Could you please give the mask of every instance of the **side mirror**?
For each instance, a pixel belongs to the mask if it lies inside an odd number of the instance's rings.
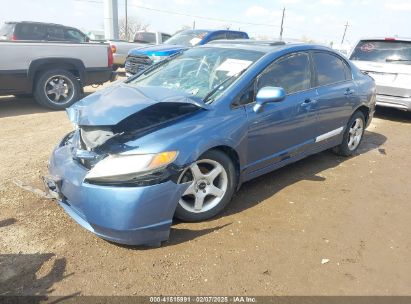
[[[285,91],[283,88],[279,87],[272,87],[266,86],[268,87],[264,87],[259,90],[256,96],[256,103],[253,108],[253,109],[256,113],[260,113],[263,109],[264,104],[270,102],[279,102],[285,99],[286,95]]]

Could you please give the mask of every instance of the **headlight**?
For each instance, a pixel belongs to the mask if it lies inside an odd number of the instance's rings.
[[[156,154],[133,154],[129,155],[123,154],[111,155],[98,162],[87,174],[85,180],[104,181],[129,181],[139,176],[144,175],[152,171],[161,169],[172,163],[176,158],[179,152],[175,151],[169,151]]]
[[[152,63],[156,63],[165,59],[166,58],[168,57],[166,56],[159,56],[153,55],[148,57],[154,62]]]

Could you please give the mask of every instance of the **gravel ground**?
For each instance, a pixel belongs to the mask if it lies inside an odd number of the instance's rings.
[[[351,158],[343,158],[326,151],[244,184],[224,213],[219,217],[203,223],[175,223],[172,228],[170,241],[157,248],[119,246],[100,239],[83,229],[67,216],[55,202],[18,187],[16,183],[25,184],[27,189],[41,188],[41,176],[47,172],[47,158],[57,141],[72,128],[64,112],[50,111],[40,107],[30,99],[19,99],[9,96],[0,99],[0,295],[20,294],[29,295],[296,295],[411,295],[411,198],[411,113],[379,109],[356,156]]]

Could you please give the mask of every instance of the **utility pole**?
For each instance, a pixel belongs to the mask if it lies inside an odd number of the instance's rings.
[[[283,36],[283,27],[284,23],[285,11],[285,6],[283,9],[281,24],[280,33],[280,40],[282,40]]]
[[[344,41],[346,34],[347,29],[349,25],[348,20],[346,24],[345,23],[345,28],[341,43],[341,46],[344,42]]]
[[[128,34],[128,9],[127,0],[125,0],[125,38],[128,42],[129,39]]]
[[[118,24],[118,4],[117,0],[104,0],[104,23],[105,35],[105,39],[118,39],[119,35]]]
[[[195,30],[196,24],[195,19],[193,22],[193,30]]]

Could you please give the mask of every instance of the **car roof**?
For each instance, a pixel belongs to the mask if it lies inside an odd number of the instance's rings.
[[[280,41],[268,41],[250,40],[254,42],[246,42],[241,39],[238,40],[232,40],[228,42],[224,40],[219,40],[199,47],[231,48],[234,49],[251,50],[266,53],[271,53],[284,50],[300,51],[315,50],[319,50],[328,51],[337,54],[339,53],[335,51],[328,47],[322,45],[303,43],[298,42],[284,43],[280,43]]]
[[[208,43],[211,44],[239,44],[258,45],[276,46],[279,45],[285,45],[286,43],[285,41],[277,40],[268,40],[270,41],[262,40],[242,39],[229,39],[231,40],[226,39],[222,39],[220,40],[215,40]]]
[[[209,32],[210,35],[210,33],[223,32],[227,32],[242,33],[246,33],[243,31],[232,30],[220,29],[189,29],[187,30],[182,31],[185,32]]]
[[[11,24],[32,24],[45,25],[56,26],[68,28],[76,29],[75,27],[67,26],[61,24],[49,23],[42,22],[30,21],[7,21],[4,23]]]

